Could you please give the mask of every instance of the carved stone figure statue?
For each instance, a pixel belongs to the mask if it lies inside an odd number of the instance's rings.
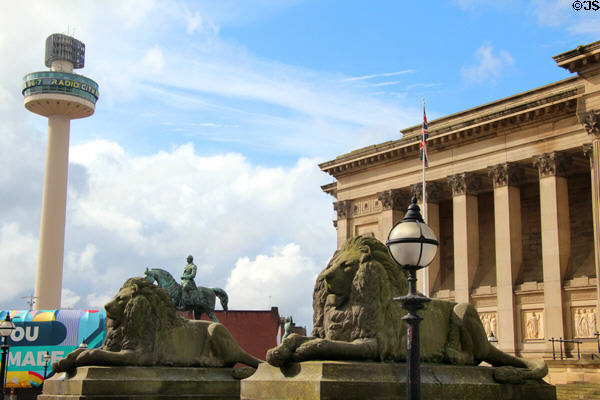
[[[243,350],[237,343],[226,327],[219,323],[204,321],[185,320],[177,315],[172,301],[165,291],[140,277],[128,279],[114,298],[105,305],[106,313],[106,338],[102,347],[95,349],[77,349],[60,361],[52,363],[53,372],[61,372],[85,365],[136,366],[219,367],[232,366],[238,362],[256,368],[260,361]]]
[[[291,361],[322,360],[361,360],[406,361],[406,323],[401,319],[407,312],[392,298],[404,295],[408,292],[408,282],[405,273],[391,258],[385,245],[373,238],[362,236],[350,238],[334,255],[326,267],[317,278],[313,296],[314,328],[310,337],[292,334],[285,338],[280,345],[268,351],[267,360],[272,366],[281,366]],[[420,325],[421,345],[421,358],[424,362],[445,363],[460,365],[477,365],[483,361],[497,367],[494,373],[495,379],[502,382],[519,382],[525,379],[537,379],[546,375],[547,367],[543,360],[520,359],[503,352],[488,342],[486,333],[476,310],[472,305],[436,300],[431,300],[419,314],[424,318]]]
[[[577,309],[576,313],[575,314],[575,329],[576,337],[588,337],[588,333],[586,316],[583,309]]]
[[[183,309],[187,306],[191,305],[193,298],[192,294],[197,288],[194,279],[196,275],[197,269],[196,265],[193,262],[193,256],[188,254],[187,260],[187,264],[185,268],[181,277],[181,283],[183,290],[181,298],[181,303],[177,307]]]
[[[587,314],[588,326],[588,337],[594,337],[594,335],[596,331],[596,313],[595,309],[590,309]]]
[[[535,310],[528,316],[526,325],[527,329],[527,338],[532,339],[538,339],[539,337],[539,326],[540,316],[536,314]]]

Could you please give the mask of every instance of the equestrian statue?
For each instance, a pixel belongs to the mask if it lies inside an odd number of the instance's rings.
[[[145,274],[145,279],[152,283],[155,282],[169,294],[177,310],[184,311],[193,311],[195,319],[200,319],[203,312],[206,313],[211,320],[215,322],[219,322],[214,312],[216,296],[218,297],[224,310],[228,311],[228,296],[224,290],[219,288],[197,287],[194,281],[197,269],[196,265],[193,262],[193,256],[189,255],[181,278],[182,284],[180,285],[172,276],[168,271],[158,268],[146,269]]]

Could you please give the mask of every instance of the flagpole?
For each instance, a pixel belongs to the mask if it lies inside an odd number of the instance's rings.
[[[427,158],[426,145],[426,141],[425,132],[422,132],[422,139],[424,143],[423,149],[422,164],[422,197],[423,215],[425,223],[429,222],[428,221],[427,205],[426,196],[426,178],[425,173]],[[428,267],[423,269],[423,294],[427,297],[429,297],[428,274]],[[425,121],[425,100],[423,97],[423,107],[424,123]]]

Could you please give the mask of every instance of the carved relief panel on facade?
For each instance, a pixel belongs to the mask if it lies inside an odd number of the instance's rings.
[[[573,331],[575,338],[591,338],[595,337],[594,334],[597,330],[596,307],[572,307],[572,311]]]
[[[529,310],[527,311],[523,311],[522,316],[523,338],[527,340],[544,340],[543,323],[543,310]]]
[[[493,332],[496,337],[498,336],[497,329],[497,321],[495,312],[483,312],[478,314],[482,323],[487,336],[489,336]]]
[[[372,198],[353,200],[351,208],[351,217],[356,217],[364,215],[367,215],[379,212],[382,210],[382,206],[381,201],[374,197]]]

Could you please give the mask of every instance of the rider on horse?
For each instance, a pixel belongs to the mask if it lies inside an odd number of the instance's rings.
[[[197,287],[194,280],[197,271],[197,267],[193,262],[193,255],[188,255],[187,259],[187,263],[188,263],[184,269],[183,274],[181,277],[182,286],[183,290],[180,308],[184,308],[187,304],[192,304],[193,300],[192,295],[196,291]]]

